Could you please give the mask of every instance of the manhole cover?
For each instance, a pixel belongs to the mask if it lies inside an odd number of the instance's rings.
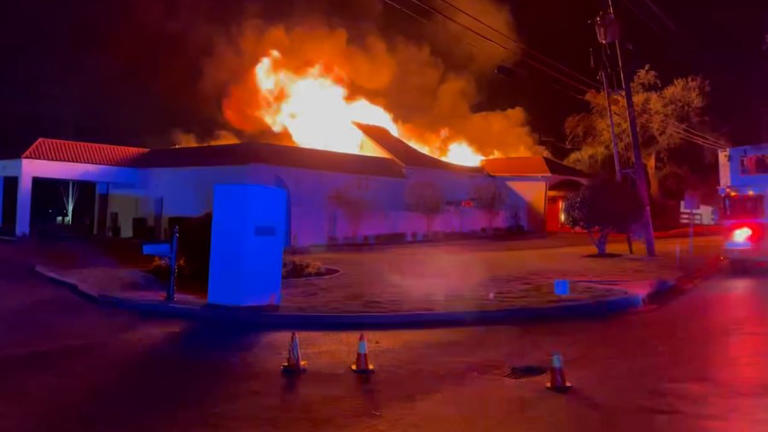
[[[523,366],[510,367],[510,372],[505,376],[512,379],[521,379],[539,376],[543,375],[549,370],[545,367],[533,365],[525,365]]]

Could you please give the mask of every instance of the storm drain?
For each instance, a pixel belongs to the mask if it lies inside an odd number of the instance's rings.
[[[505,377],[513,379],[522,379],[534,377],[544,375],[548,370],[546,367],[534,365],[526,365],[520,366],[511,367],[509,373]]]

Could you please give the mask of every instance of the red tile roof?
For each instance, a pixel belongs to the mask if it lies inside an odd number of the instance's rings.
[[[20,156],[25,159],[33,159],[101,165],[120,166],[130,166],[137,157],[148,152],[150,149],[143,148],[81,142],[60,140],[44,138],[40,138]]]

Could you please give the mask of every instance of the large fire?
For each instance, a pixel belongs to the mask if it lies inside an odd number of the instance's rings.
[[[287,131],[298,146],[351,153],[364,153],[365,135],[353,124],[357,122],[385,127],[391,134],[402,137],[391,113],[363,98],[350,98],[348,89],[330,74],[318,65],[298,74],[280,66],[280,53],[274,50],[259,61],[254,70],[255,83],[259,89],[259,102],[256,115],[264,120],[272,130],[279,133]],[[468,143],[460,140],[449,143],[445,154],[436,154],[435,147],[408,139],[414,148],[453,163],[472,166],[478,166],[483,158]]]

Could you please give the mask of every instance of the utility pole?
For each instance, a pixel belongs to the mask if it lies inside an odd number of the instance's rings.
[[[621,182],[622,178],[619,151],[618,144],[616,139],[611,100],[610,90],[609,90],[607,74],[607,60],[604,54],[601,61],[600,71],[599,73],[603,86],[603,90],[605,98],[608,119],[610,127],[610,132],[615,170],[616,181]]]
[[[610,134],[612,146],[616,180],[619,184],[622,180],[622,173],[618,143],[616,138],[611,99],[611,94],[608,83],[609,66],[606,46],[600,47],[600,70],[599,74],[603,87],[607,113],[610,129]],[[632,234],[631,229],[626,232],[626,240],[629,254],[633,256]],[[603,33],[597,28],[598,39],[603,43],[606,43],[607,32]],[[592,56],[593,66],[594,68],[594,56]]]
[[[601,13],[597,20],[598,37],[603,44],[615,42],[619,73],[623,86],[627,109],[627,114],[634,159],[635,181],[644,209],[644,224],[646,251],[648,256],[656,256],[653,226],[650,208],[650,201],[647,183],[647,177],[640,149],[636,118],[631,89],[631,84],[626,78],[621,53],[621,48],[618,33],[618,24],[615,18],[612,0],[608,0],[609,14]]]

